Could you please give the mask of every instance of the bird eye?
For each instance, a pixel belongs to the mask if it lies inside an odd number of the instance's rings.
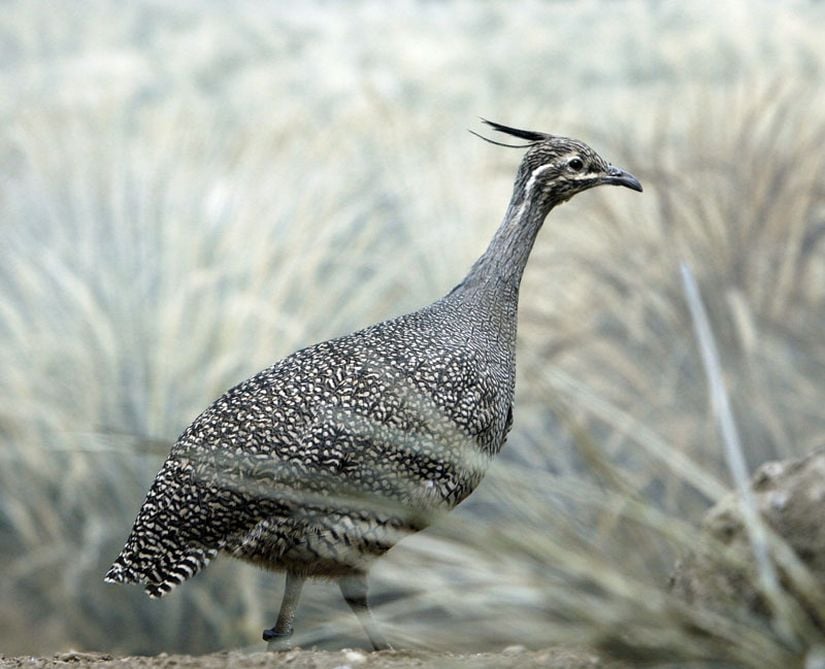
[[[571,159],[568,163],[568,167],[572,170],[576,172],[580,171],[584,166],[583,162],[580,158],[576,157]]]

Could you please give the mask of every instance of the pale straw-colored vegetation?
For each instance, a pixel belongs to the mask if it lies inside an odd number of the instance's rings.
[[[151,602],[138,590],[101,582],[169,445],[197,413],[229,386],[303,346],[421,306],[449,290],[484,247],[506,206],[519,152],[485,145],[464,132],[481,115],[510,124],[580,137],[643,180],[644,196],[609,188],[582,195],[552,214],[534,252],[522,289],[518,399],[510,441],[478,491],[459,510],[394,549],[373,571],[377,615],[397,645],[467,650],[577,642],[660,657],[725,657],[750,667],[785,667],[813,643],[805,629],[701,612],[668,598],[665,587],[674,561],[694,540],[703,511],[732,485],[679,266],[687,262],[702,294],[747,464],[806,452],[825,443],[825,206],[823,98],[825,8],[818,4],[754,2],[404,3],[306,3],[298,9],[275,3],[7,3],[0,14],[0,563],[0,650],[39,653],[70,646],[123,652],[204,651],[256,643],[276,613],[282,580],[221,559],[169,598]],[[359,643],[362,634],[332,585],[309,585],[298,618],[299,642]]]

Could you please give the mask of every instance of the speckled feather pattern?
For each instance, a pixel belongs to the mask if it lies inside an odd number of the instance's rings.
[[[432,508],[450,508],[466,497],[480,481],[490,457],[499,451],[509,428],[515,369],[514,350],[515,329],[510,334],[486,332],[484,311],[454,295],[421,310],[299,351],[228,391],[197,418],[180,437],[148,493],[127,543],[106,578],[114,582],[143,581],[150,596],[160,596],[195,573],[220,551],[271,568],[313,576],[338,576],[360,571],[408,532],[420,529],[421,514]]]
[[[512,422],[519,284],[536,236],[552,206],[600,183],[615,183],[641,190],[638,180],[612,167],[586,145],[573,140],[492,125],[496,129],[534,141],[519,168],[510,205],[495,236],[463,281],[443,298],[418,311],[298,351],[226,392],[195,420],[178,439],[151,487],[124,547],[107,574],[106,581],[144,583],[149,596],[162,596],[200,570],[220,552],[269,568],[304,576],[338,577],[367,572],[369,564],[407,534],[425,527],[429,510],[452,508],[476,488],[493,456],[501,449]]]

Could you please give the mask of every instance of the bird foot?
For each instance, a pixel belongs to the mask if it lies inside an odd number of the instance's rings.
[[[289,642],[292,632],[278,632],[274,627],[269,629],[265,629],[262,634],[263,640],[267,642],[267,651],[282,651],[291,649],[291,643]]]

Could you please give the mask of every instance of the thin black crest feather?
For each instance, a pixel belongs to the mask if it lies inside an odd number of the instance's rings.
[[[497,123],[480,117],[481,121],[490,126],[496,131],[511,135],[522,139],[529,140],[527,144],[521,145],[509,144],[489,139],[472,130],[468,130],[472,134],[491,144],[511,148],[529,148],[552,137],[545,133],[514,128]]]
[[[546,133],[520,129],[510,127],[482,118],[481,121],[486,124],[491,126],[494,130],[530,141],[535,142],[544,141],[551,138],[552,136]]]

